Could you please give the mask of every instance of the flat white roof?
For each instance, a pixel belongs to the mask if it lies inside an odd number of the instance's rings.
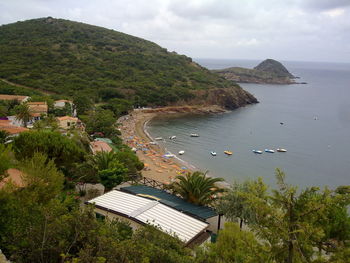
[[[167,206],[156,201],[151,200],[138,196],[115,190],[111,191],[87,202],[93,204],[94,204],[99,208],[106,209],[122,214],[126,217],[133,219],[133,218],[144,223],[154,225],[160,228],[162,231],[172,235],[176,235],[179,239],[186,243],[188,242],[208,227],[208,223],[199,220]]]

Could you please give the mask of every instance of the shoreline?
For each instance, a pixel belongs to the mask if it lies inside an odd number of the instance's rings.
[[[180,106],[178,107],[168,107],[152,109],[138,109],[134,110],[127,115],[119,118],[117,122],[121,124],[120,130],[122,134],[123,143],[127,144],[130,148],[136,148],[136,154],[145,165],[145,167],[142,171],[143,176],[159,181],[166,184],[173,182],[178,175],[184,175],[189,172],[193,172],[199,170],[198,168],[180,158],[174,153],[174,157],[170,158],[163,157],[167,151],[166,147],[159,144],[153,145],[149,143],[154,140],[147,130],[147,124],[154,118],[160,116],[176,116],[190,113],[197,114],[220,113],[228,112],[227,111],[218,106]]]

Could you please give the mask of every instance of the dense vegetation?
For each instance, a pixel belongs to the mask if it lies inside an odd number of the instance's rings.
[[[242,104],[256,102],[252,96],[244,91],[237,85],[224,79],[193,62],[191,58],[168,51],[151,42],[119,32],[85,24],[60,19],[43,18],[0,26],[0,77],[16,83],[25,85],[39,90],[72,96],[83,93],[88,95],[96,101],[110,97],[128,100],[136,106],[153,105],[164,105],[178,103],[187,103],[200,95],[204,101],[208,94],[201,92],[209,89],[222,88],[230,88],[234,90],[236,96],[242,97]]]

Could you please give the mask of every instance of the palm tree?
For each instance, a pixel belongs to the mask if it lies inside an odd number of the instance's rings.
[[[16,119],[22,121],[25,128],[26,126],[27,128],[27,122],[29,122],[32,118],[31,111],[28,105],[24,103],[25,104],[18,105],[16,108]]]
[[[115,153],[112,151],[110,152],[102,151],[93,156],[92,160],[91,160],[94,167],[98,170],[103,170],[111,168],[113,168],[113,164],[118,160]]]
[[[178,181],[174,182],[170,187],[174,192],[174,193],[179,195],[188,202],[199,205],[205,205],[209,204],[215,200],[216,194],[221,193],[225,191],[224,189],[217,186],[216,184],[225,180],[223,178],[219,178],[207,177],[206,174],[198,171],[193,173],[189,173],[184,176],[177,176]]]

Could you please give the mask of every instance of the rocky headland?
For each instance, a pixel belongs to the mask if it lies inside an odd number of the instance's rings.
[[[297,77],[291,74],[282,63],[272,59],[266,59],[258,65],[252,69],[248,68],[236,67],[225,68],[227,69],[212,70],[212,72],[216,73],[228,80],[229,80],[241,83],[247,83],[270,84],[305,84],[305,82],[296,82]]]

